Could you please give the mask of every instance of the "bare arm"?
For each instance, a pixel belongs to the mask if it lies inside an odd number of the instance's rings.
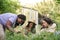
[[[8,20],[6,24],[7,27],[9,31],[14,32],[16,31],[11,27],[12,23]]]

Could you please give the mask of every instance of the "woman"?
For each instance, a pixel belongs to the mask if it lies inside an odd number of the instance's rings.
[[[41,31],[51,32],[55,32],[56,28],[56,24],[49,18],[43,18],[40,22],[40,23],[42,27],[41,26]]]
[[[30,20],[25,28],[25,33],[26,35],[30,32],[33,33],[37,32],[35,30],[35,26],[36,26],[35,22],[31,21]]]

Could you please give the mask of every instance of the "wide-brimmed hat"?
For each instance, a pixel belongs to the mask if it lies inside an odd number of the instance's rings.
[[[28,23],[34,23],[36,26],[35,20],[29,20]]]

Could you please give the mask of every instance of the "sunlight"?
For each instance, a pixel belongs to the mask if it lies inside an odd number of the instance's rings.
[[[26,5],[24,6],[29,5],[34,5],[39,2],[42,2],[42,0],[19,0],[21,4],[22,5]]]

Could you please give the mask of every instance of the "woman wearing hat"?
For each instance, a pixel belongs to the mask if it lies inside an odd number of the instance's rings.
[[[26,35],[30,32],[33,33],[37,32],[35,31],[35,27],[36,25],[34,20],[30,20],[32,21],[28,21],[28,23],[26,27],[25,28],[25,33]]]

